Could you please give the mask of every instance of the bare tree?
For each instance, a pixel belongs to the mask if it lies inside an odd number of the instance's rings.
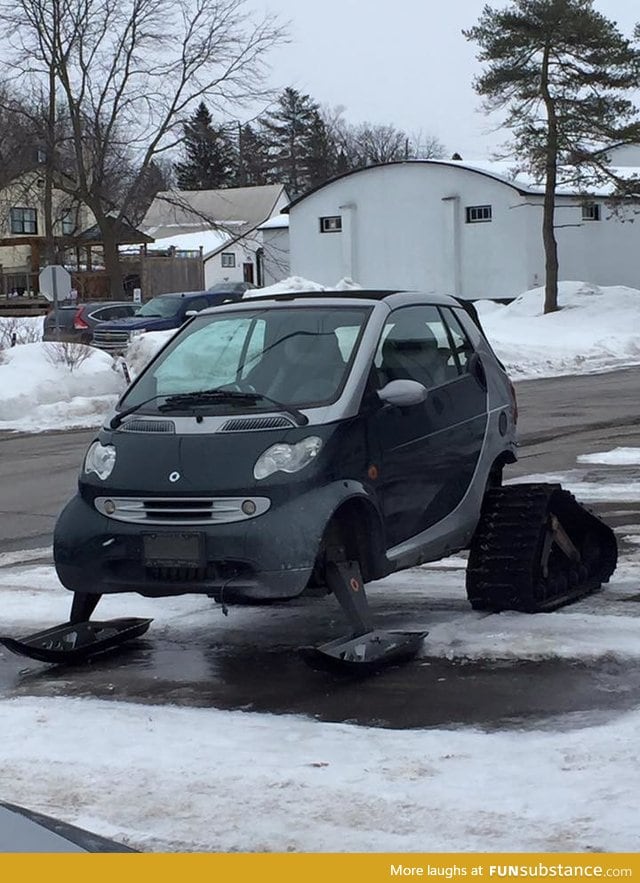
[[[106,266],[113,296],[121,297],[122,279],[117,243],[120,226],[128,222],[143,181],[153,163],[177,145],[183,137],[182,124],[201,100],[222,113],[265,99],[266,52],[286,38],[283,28],[271,17],[257,18],[247,11],[243,0],[31,0],[0,0],[0,19],[5,27],[5,44],[15,74],[39,83],[50,98],[49,109],[62,106],[70,122],[74,175],[62,186],[90,208],[100,229]],[[119,189],[113,193],[113,180],[119,180]]]

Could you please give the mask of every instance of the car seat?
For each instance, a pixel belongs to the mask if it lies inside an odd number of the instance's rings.
[[[324,333],[298,332],[284,339],[280,345],[276,345],[246,378],[257,390],[278,401],[293,403],[324,401],[333,397],[346,367],[336,336],[333,332]]]
[[[435,335],[425,323],[404,319],[399,319],[389,333],[382,347],[382,360],[379,373],[382,384],[399,379],[409,379],[418,381],[428,389],[444,383],[448,379],[447,359],[450,352],[440,350]]]

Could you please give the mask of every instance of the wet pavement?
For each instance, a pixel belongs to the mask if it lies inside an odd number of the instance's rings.
[[[155,704],[205,707],[280,714],[300,714],[324,721],[393,728],[446,728],[464,725],[489,730],[508,728],[565,729],[593,724],[637,706],[640,699],[640,666],[608,661],[594,665],[556,660],[517,663],[495,662],[465,663],[420,659],[364,679],[311,671],[292,648],[257,649],[250,647],[225,648],[175,644],[151,638],[118,652],[75,668],[48,667],[31,664],[27,671],[19,660],[7,660],[0,668],[0,692],[6,696],[48,696],[89,697]]]

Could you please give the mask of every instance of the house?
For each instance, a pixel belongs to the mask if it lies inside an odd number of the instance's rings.
[[[272,217],[260,226],[258,230],[262,236],[262,282],[263,286],[269,286],[289,276],[290,255],[289,250],[289,214],[281,213]]]
[[[260,186],[197,191],[166,191],[158,193],[146,214],[139,229],[155,239],[155,249],[194,252],[201,251],[204,264],[204,279],[206,288],[220,282],[245,281],[263,285],[263,238],[259,227],[283,208],[289,202],[283,185]]]
[[[506,299],[545,282],[545,262],[542,238],[543,187],[513,172],[507,163],[469,163],[461,161],[413,160],[373,166],[344,174],[295,199],[286,209],[290,216],[290,251],[291,273],[329,285],[346,276],[366,287],[417,289],[429,292],[451,292],[468,299]],[[621,284],[640,288],[640,223],[629,223],[634,217],[633,210],[617,215],[608,208],[605,190],[596,190],[587,197],[568,187],[559,188],[556,199],[556,234],[558,242],[560,279],[581,279],[597,284]],[[622,146],[607,152],[612,164],[619,159],[621,170],[630,175],[640,163],[640,147]]]
[[[44,258],[45,238],[45,178],[44,167],[38,166],[11,179],[0,191],[0,294],[37,290],[37,278]],[[93,217],[88,208],[63,191],[59,186],[61,175],[56,175],[52,192],[52,218],[55,249],[60,252],[69,246],[77,232],[93,223]]]

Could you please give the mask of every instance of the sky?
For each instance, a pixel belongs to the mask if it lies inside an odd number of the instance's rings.
[[[276,87],[292,86],[325,106],[344,105],[346,119],[351,122],[391,123],[411,134],[419,132],[439,137],[449,155],[457,150],[464,159],[486,158],[507,140],[508,133],[499,129],[499,119],[485,116],[472,86],[473,77],[480,72],[475,45],[467,41],[460,31],[476,24],[486,0],[455,0],[435,3],[424,0],[318,0],[252,0],[257,12],[267,11],[290,23],[291,43],[271,53],[272,81]],[[630,0],[596,0],[595,9],[614,21],[628,37],[640,18],[640,9]],[[499,9],[507,5],[506,0],[489,3]]]

